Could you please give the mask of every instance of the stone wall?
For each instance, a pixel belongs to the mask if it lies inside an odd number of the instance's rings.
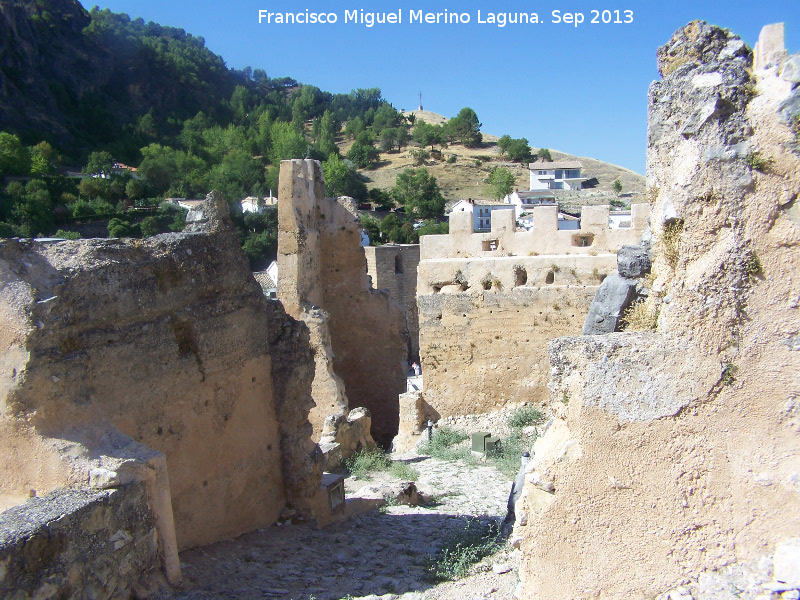
[[[116,434],[164,454],[169,477],[162,482],[180,548],[208,543],[273,523],[288,500],[302,509],[318,491],[322,457],[312,442],[308,419],[313,363],[307,329],[265,298],[254,281],[229,220],[227,205],[219,193],[212,193],[200,211],[189,214],[187,232],[139,240],[90,240],[47,243],[6,240],[0,246],[0,275],[4,324],[0,360],[5,368],[0,386],[3,429],[27,451],[5,454],[0,492],[17,501],[33,489],[40,495],[62,486],[87,487],[95,469],[101,469],[117,451]],[[109,467],[107,477],[114,486],[119,474]]]
[[[388,289],[391,298],[398,302],[405,310],[410,343],[409,360],[419,361],[419,328],[416,298],[417,292],[417,270],[420,259],[420,248],[418,244],[389,245],[364,247],[367,263],[367,273],[371,278],[372,284],[375,289]]]
[[[616,252],[622,245],[638,243],[647,225],[650,208],[648,204],[633,204],[632,209],[632,222],[630,228],[610,229],[609,224],[609,206],[583,206],[580,230],[558,230],[558,208],[554,206],[542,206],[533,208],[534,228],[529,231],[516,232],[514,211],[501,211],[492,217],[491,231],[487,233],[473,233],[472,213],[464,212],[453,213],[450,218],[449,234],[423,236],[420,240],[420,260],[452,258],[486,258],[511,256],[558,255],[570,254],[589,255],[608,252]]]
[[[92,598],[98,600],[116,598],[147,597],[165,581],[160,569],[162,562],[154,516],[148,505],[148,496],[142,484],[133,484],[113,490],[100,491],[62,490],[55,491],[43,498],[32,498],[25,503],[0,514],[0,596],[4,598]]]
[[[435,414],[442,417],[491,411],[513,403],[545,401],[548,397],[549,363],[547,353],[547,341],[553,337],[580,332],[593,297],[603,279],[616,270],[616,255],[606,252],[583,254],[498,256],[493,251],[482,257],[446,258],[427,258],[419,264],[418,293],[421,361],[426,401]]]
[[[311,330],[317,365],[312,394],[316,405],[309,415],[317,438],[322,434],[325,418],[333,413],[345,413],[352,407],[366,407],[372,416],[372,435],[378,443],[388,445],[398,429],[398,394],[404,391],[408,337],[403,309],[385,292],[372,289],[367,276],[365,254],[360,242],[360,222],[352,198],[325,199],[324,182],[319,162],[310,160],[294,160],[281,163],[278,212],[279,216],[278,252],[279,282],[278,296],[289,314],[308,323]]]
[[[662,80],[650,86],[647,166],[652,208],[654,289],[643,306],[659,317],[656,331],[557,339],[550,344],[551,382],[550,408],[557,418],[536,445],[528,470],[517,526],[523,538],[522,598],[654,597],[713,572],[771,556],[783,543],[799,537],[800,465],[800,365],[797,267],[800,230],[789,210],[800,194],[800,157],[781,108],[798,90],[773,66],[750,77],[751,55],[744,42],[729,32],[698,21],[681,28],[657,54]],[[795,589],[777,581],[782,576],[776,563],[773,590]]]

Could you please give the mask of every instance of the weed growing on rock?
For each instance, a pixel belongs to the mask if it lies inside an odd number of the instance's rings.
[[[653,185],[648,188],[647,193],[648,200],[650,205],[654,206],[659,194],[660,190],[658,186]]]
[[[668,224],[664,228],[662,237],[662,241],[664,249],[664,255],[667,262],[673,269],[677,266],[680,252],[679,244],[681,235],[683,231],[684,225],[682,219]]]
[[[758,151],[753,153],[749,154],[745,157],[745,161],[752,169],[757,170],[763,172],[767,172],[772,162],[771,159],[767,158],[763,156]]]
[[[753,251],[748,257],[745,265],[745,269],[748,275],[754,276],[759,274],[762,270],[762,266],[758,257]]]
[[[746,96],[748,101],[755,97],[759,94],[758,89],[756,83],[748,82],[743,86],[743,90]]]
[[[499,525],[496,521],[486,522],[473,517],[467,519],[463,528],[455,532],[443,542],[435,554],[426,558],[425,565],[428,578],[433,581],[455,580],[464,577],[468,573],[471,566],[497,551],[501,546]]]
[[[728,362],[724,365],[721,377],[721,381],[723,385],[728,386],[732,385],[735,381],[735,375],[738,369],[733,363]]]
[[[645,302],[637,302],[624,311],[622,315],[622,330],[627,331],[645,331],[656,330],[658,321],[659,311],[653,308]]]

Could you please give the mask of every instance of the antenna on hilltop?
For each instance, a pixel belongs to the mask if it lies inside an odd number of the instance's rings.
[[[418,110],[421,111],[423,110],[422,101],[422,95],[420,90],[419,95],[419,106]]]

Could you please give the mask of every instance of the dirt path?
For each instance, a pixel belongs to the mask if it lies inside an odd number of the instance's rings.
[[[307,524],[274,526],[226,541],[180,553],[185,588],[160,595],[163,600],[195,600],[215,598],[302,600],[333,600],[352,598],[422,600],[470,600],[479,598],[511,600],[517,584],[518,552],[506,545],[498,552],[479,563],[467,577],[455,582],[433,583],[426,573],[425,564],[444,541],[464,529],[468,521],[478,518],[481,523],[502,520],[511,484],[509,479],[490,466],[471,466],[461,462],[444,462],[433,458],[408,454],[397,458],[418,470],[417,488],[426,496],[436,501],[426,506],[392,505],[371,511],[318,531]],[[357,497],[356,487],[392,483],[389,473],[379,473],[370,481],[346,480],[347,497]]]

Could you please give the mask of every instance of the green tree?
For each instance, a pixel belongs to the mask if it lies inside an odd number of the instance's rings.
[[[44,181],[37,179],[30,179],[24,187],[24,194],[18,197],[13,209],[13,215],[20,227],[20,231],[27,236],[47,235],[51,232],[54,224],[53,209],[50,194]]]
[[[30,169],[31,176],[40,177],[53,174],[55,171],[55,165],[53,164],[54,154],[52,147],[49,143],[43,141],[30,149],[31,164]]]
[[[623,186],[619,179],[617,179],[612,183],[612,188],[618,195],[622,192]]]
[[[480,131],[481,124],[474,110],[466,106],[460,110],[457,116],[450,120],[449,125],[450,133],[454,139],[459,140],[461,144],[467,147],[478,147],[482,141],[482,135]]]
[[[271,129],[271,139],[272,149],[270,153],[270,162],[277,165],[282,160],[304,158],[308,151],[308,144],[302,135],[301,136],[290,123],[275,122]]]
[[[0,132],[0,177],[7,175],[16,175],[21,176],[29,174],[31,166],[31,160],[29,152],[24,148],[17,136],[4,132]]]
[[[380,132],[380,148],[382,152],[389,152],[393,151],[395,146],[397,143],[399,130],[396,128],[386,128]]]
[[[416,142],[422,146],[426,146],[430,145],[433,151],[434,146],[443,144],[444,140],[444,131],[441,125],[426,124],[423,120],[418,119],[414,127],[412,136],[415,142]]]
[[[332,154],[322,165],[326,188],[326,194],[331,197],[348,196],[362,200],[366,199],[368,195],[365,184],[359,178],[353,164],[348,161],[342,160],[337,154]]]
[[[536,155],[539,160],[543,161],[552,162],[553,160],[549,149],[545,148],[540,148]]]
[[[513,191],[515,182],[515,176],[511,170],[503,167],[496,167],[491,173],[488,180],[487,193],[494,199],[500,200]]]
[[[375,203],[378,209],[387,210],[395,207],[395,202],[391,194],[379,188],[374,188],[368,191],[368,196],[369,200]]]
[[[320,126],[319,136],[315,145],[318,152],[324,156],[328,157],[333,154],[338,154],[338,149],[335,142],[335,136],[339,129],[339,125],[334,119],[332,113],[327,109],[319,120]]]
[[[434,218],[441,217],[444,212],[445,201],[440,191],[435,177],[430,174],[425,167],[417,169],[408,168],[396,176],[396,184],[392,191],[393,196],[398,203],[404,206],[407,214],[425,218]]]
[[[111,153],[104,151],[93,151],[89,156],[82,172],[88,174],[102,174],[109,175],[112,173],[113,165],[113,159]]]
[[[366,130],[363,120],[359,117],[354,117],[348,121],[344,132],[346,136],[352,139],[356,139],[358,135]]]
[[[143,219],[140,224],[140,229],[142,237],[150,237],[158,234],[161,232],[159,224],[157,219],[152,216],[148,216]]]
[[[498,140],[497,145],[500,150],[501,154],[502,155],[506,153],[510,144],[512,143],[512,139],[507,133]]]
[[[379,155],[378,150],[371,144],[364,144],[357,141],[350,147],[346,155],[346,158],[352,161],[357,168],[366,168],[370,167],[372,163],[378,159]]]
[[[524,163],[529,162],[532,160],[531,149],[526,138],[521,138],[517,139],[512,139],[506,149],[506,153],[511,161]]]
[[[370,245],[375,246],[380,245],[382,240],[380,225],[377,220],[369,215],[362,215],[361,219],[362,227],[366,232],[370,241]]]
[[[372,129],[376,134],[380,134],[385,129],[395,127],[399,119],[399,115],[395,109],[389,104],[383,104],[376,110],[372,125]]]

